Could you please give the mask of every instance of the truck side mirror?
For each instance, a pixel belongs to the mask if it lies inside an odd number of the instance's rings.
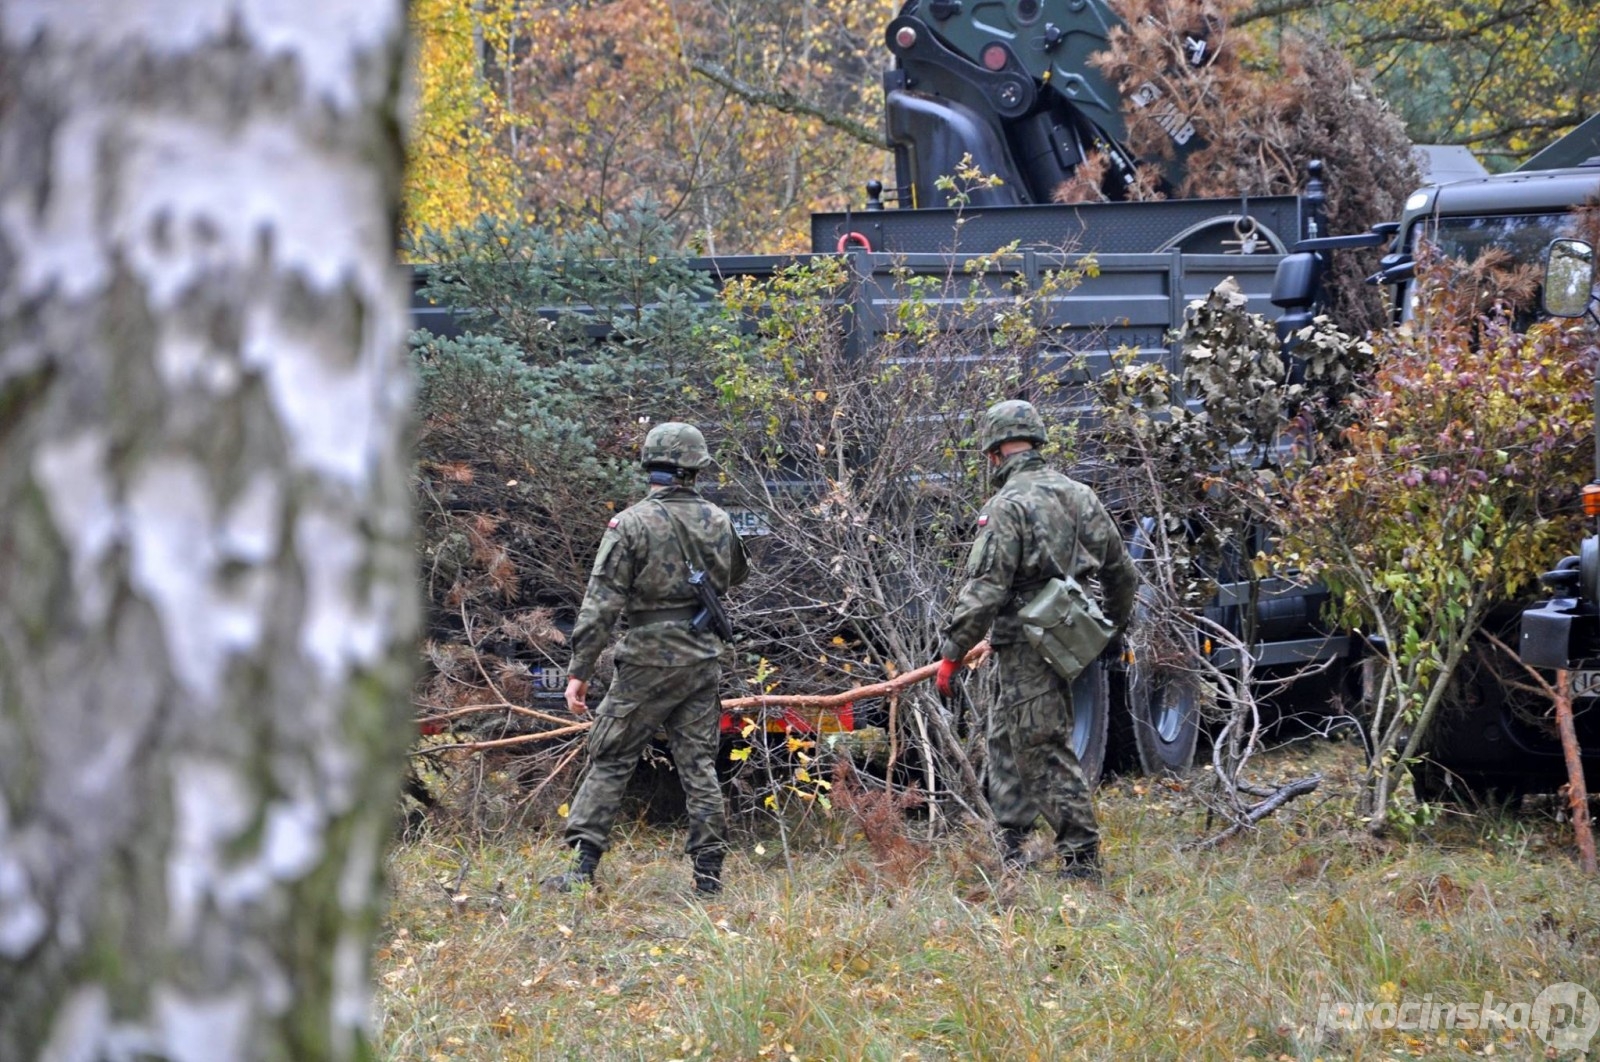
[[[1556,239],[1549,244],[1546,252],[1542,299],[1544,311],[1552,317],[1573,318],[1584,316],[1592,299],[1595,276],[1593,247],[1585,241],[1573,239]]]
[[[1315,303],[1322,266],[1320,257],[1316,252],[1304,251],[1286,255],[1279,262],[1276,268],[1270,299],[1273,305],[1286,310],[1301,310],[1310,308]]]

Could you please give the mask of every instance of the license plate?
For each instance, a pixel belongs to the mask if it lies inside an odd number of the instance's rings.
[[[1600,670],[1578,670],[1570,672],[1569,676],[1571,693],[1574,698],[1600,696]]]
[[[756,510],[737,508],[728,508],[727,511],[732,521],[734,528],[741,538],[749,538],[770,535],[771,531],[764,513]]]

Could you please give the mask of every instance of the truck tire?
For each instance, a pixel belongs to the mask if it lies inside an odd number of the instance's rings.
[[[1108,671],[1102,662],[1096,660],[1072,683],[1073,713],[1074,727],[1071,741],[1086,780],[1091,790],[1097,786],[1104,772],[1111,701]]]
[[[1140,765],[1146,774],[1184,775],[1192,768],[1201,728],[1201,698],[1193,680],[1169,669],[1134,667],[1129,680],[1129,706],[1133,732]]]

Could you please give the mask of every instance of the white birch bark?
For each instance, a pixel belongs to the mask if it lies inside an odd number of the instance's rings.
[[[404,291],[392,247],[400,165],[396,103],[403,0],[0,0],[0,1059],[64,1062],[151,1057],[196,1062],[338,1059],[365,1055],[370,942],[377,922],[382,860],[408,727],[404,705],[415,616],[404,442],[409,388],[403,362]]]

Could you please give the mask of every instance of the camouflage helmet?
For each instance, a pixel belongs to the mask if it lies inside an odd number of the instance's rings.
[[[1044,445],[1048,440],[1046,429],[1040,416],[1032,404],[1023,400],[1006,400],[991,406],[984,415],[981,429],[980,446],[985,453],[989,452],[1005,442],[1015,440],[1027,440],[1038,446]]]
[[[700,469],[709,465],[711,461],[705,440],[699,429],[692,425],[678,422],[667,422],[656,425],[648,432],[641,450],[641,464],[647,468],[656,466],[689,469]]]

